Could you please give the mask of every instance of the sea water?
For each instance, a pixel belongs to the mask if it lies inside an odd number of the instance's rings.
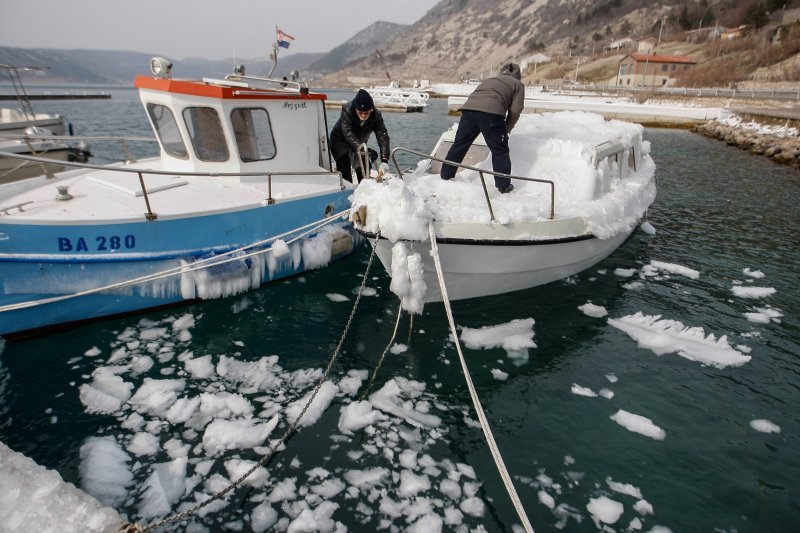
[[[617,251],[595,267],[567,279],[525,291],[452,303],[469,368],[499,448],[530,520],[537,531],[650,530],[659,526],[674,531],[794,531],[798,530],[800,363],[797,278],[800,177],[797,171],[685,131],[645,129],[657,167],[658,196],[647,217],[655,232],[638,230]],[[398,300],[389,290],[390,279],[376,260],[364,280],[369,248],[330,266],[238,296],[96,323],[28,340],[2,343],[0,354],[0,440],[110,504],[131,520],[149,523],[222,488],[279,437],[335,352],[339,354],[310,416],[313,422],[291,437],[255,480],[176,529],[223,531],[308,526],[366,532],[380,528],[509,531],[519,522],[477,423],[441,303],[426,305],[421,316],[397,318]],[[111,100],[35,102],[36,111],[63,113],[74,123],[77,134],[151,135],[135,91],[114,89]],[[447,116],[445,100],[432,100],[423,114],[384,114],[393,144],[428,152],[439,134],[457,119]],[[247,421],[251,430],[269,424],[278,415],[274,430],[256,446],[234,436],[234,426],[208,428],[209,419]],[[123,158],[115,147],[93,145],[97,160]],[[351,321],[350,313],[362,280],[367,288]],[[119,450],[127,459],[114,461],[98,450]],[[192,398],[202,398],[205,411],[186,407]],[[152,147],[136,145],[138,157],[153,153]],[[333,93],[331,99],[345,99],[353,93]],[[327,112],[331,128],[339,112]],[[108,393],[104,404],[93,391]]]

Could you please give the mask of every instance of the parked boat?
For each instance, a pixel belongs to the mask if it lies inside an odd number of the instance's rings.
[[[223,79],[171,80],[169,61],[156,57],[150,64],[154,76],[138,76],[134,82],[161,149],[158,158],[109,165],[69,164],[75,168],[50,178],[42,176],[0,185],[0,266],[4,278],[0,295],[0,336],[194,300],[222,297],[240,293],[268,282],[320,267],[351,252],[361,239],[339,215],[348,213],[352,185],[331,168],[323,95],[312,93],[300,83],[238,75]],[[41,162],[43,158],[3,155]]]
[[[19,109],[0,107],[0,152],[37,156],[58,161],[69,161],[86,162],[90,154],[88,146],[84,144],[73,144],[63,141],[64,136],[72,135],[72,127],[64,116],[34,112],[19,74],[19,70],[40,70],[37,68],[0,65],[0,69],[4,69],[8,72],[15,91]],[[37,175],[46,172],[56,172],[64,169],[63,165],[45,164],[0,156],[0,184]]]
[[[608,256],[626,240],[655,197],[654,164],[649,155],[649,143],[642,141],[642,126],[616,121],[606,121],[598,115],[576,112],[523,115],[510,138],[511,158],[517,173],[511,177],[516,188],[511,194],[500,194],[493,186],[490,152],[480,136],[474,143],[454,181],[441,181],[438,172],[456,133],[453,128],[442,135],[427,163],[412,174],[378,182],[363,181],[353,200],[354,209],[362,208],[356,228],[377,246],[377,254],[392,278],[393,287],[422,288],[424,301],[438,301],[442,298],[431,248],[428,224],[432,225],[449,300],[457,300],[504,293],[541,285],[584,271]],[[424,153],[398,148],[417,155],[424,157]],[[413,272],[419,264],[422,272]]]
[[[422,112],[427,106],[428,94],[419,90],[405,88],[401,88],[397,82],[392,81],[388,86],[380,86],[370,87],[366,89],[371,95],[376,106],[381,109],[394,110],[409,112]]]

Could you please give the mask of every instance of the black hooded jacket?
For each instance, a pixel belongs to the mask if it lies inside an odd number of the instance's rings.
[[[338,159],[350,152],[355,152],[360,145],[368,142],[370,136],[374,131],[380,150],[381,161],[388,161],[390,154],[390,140],[381,112],[375,107],[368,119],[362,124],[355,111],[353,102],[348,102],[342,106],[341,116],[332,129],[330,138],[331,150],[334,159]]]

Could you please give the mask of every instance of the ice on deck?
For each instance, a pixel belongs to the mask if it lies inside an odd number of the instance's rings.
[[[117,511],[102,504],[96,499],[63,480],[59,474],[36,464],[33,460],[12,450],[0,441],[0,517],[0,530],[9,532],[20,531],[30,531],[34,523],[38,531],[66,531],[111,532],[116,531],[124,522]]]
[[[652,177],[656,167],[649,155],[650,143],[641,140],[642,126],[615,120],[607,121],[600,115],[580,111],[523,115],[510,136],[509,143],[513,175],[554,181],[555,187],[555,218],[584,217],[588,231],[600,238],[609,238],[634,226],[655,198],[656,188]],[[427,223],[432,220],[453,223],[489,223],[489,214],[479,174],[470,170],[461,170],[452,181],[427,172],[427,161],[423,161],[416,170],[402,179],[390,178],[380,183],[370,180],[361,182],[353,198],[353,207],[368,206],[367,232],[377,231],[390,240],[427,240]],[[496,218],[500,224],[546,220],[550,213],[550,188],[545,184],[516,180],[512,194],[499,194],[490,175],[484,175]],[[620,179],[620,165],[627,169],[628,161],[622,156],[619,163],[607,158],[595,167],[593,163],[593,148],[607,140],[629,148],[640,145],[635,171],[632,167],[624,179]],[[476,167],[492,170],[490,155]]]

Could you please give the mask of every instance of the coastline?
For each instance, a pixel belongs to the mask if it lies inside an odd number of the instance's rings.
[[[718,120],[711,120],[704,124],[694,127],[691,131],[707,137],[725,142],[728,146],[734,146],[749,152],[754,155],[759,155],[769,158],[777,163],[792,166],[800,170],[800,139],[797,128],[786,126],[766,126],[757,122],[745,122],[737,116],[728,119]]]

